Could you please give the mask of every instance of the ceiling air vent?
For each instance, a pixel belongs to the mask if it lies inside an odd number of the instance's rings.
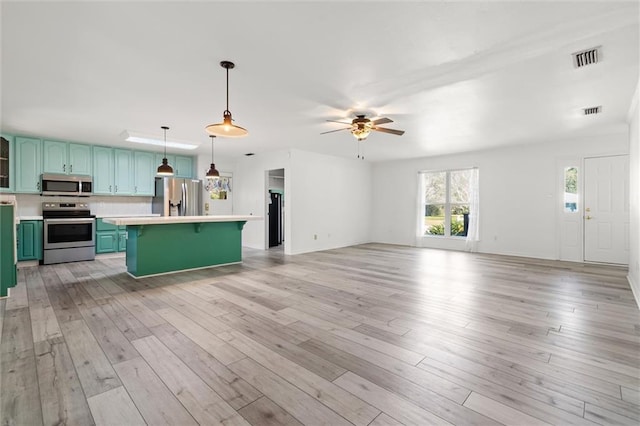
[[[591,115],[598,114],[602,112],[602,106],[598,106],[594,107],[584,108],[583,111],[584,115]]]
[[[574,66],[575,68],[579,68],[598,63],[601,59],[602,55],[601,48],[600,46],[597,47],[578,52],[572,54]]]

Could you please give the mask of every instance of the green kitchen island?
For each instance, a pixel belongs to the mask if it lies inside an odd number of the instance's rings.
[[[258,216],[227,215],[229,216],[188,216],[104,218],[103,222],[119,226],[126,225],[127,238],[126,249],[126,263],[128,273],[135,278],[237,263],[242,263],[242,230],[246,222],[252,220],[263,220]]]

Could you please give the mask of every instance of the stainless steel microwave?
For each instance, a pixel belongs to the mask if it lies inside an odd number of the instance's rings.
[[[74,196],[83,197],[92,195],[92,191],[93,187],[92,182],[92,177],[84,175],[72,175],[50,174],[41,174],[41,195],[46,196]]]

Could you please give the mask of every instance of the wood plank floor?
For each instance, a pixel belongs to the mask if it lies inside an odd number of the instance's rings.
[[[59,265],[20,267],[18,285],[9,299],[0,300],[0,396],[2,425],[188,425],[192,424],[259,425],[428,425],[640,424],[640,316],[622,268],[374,244],[287,257],[280,251],[244,250],[244,264],[135,280],[126,274],[123,256]]]

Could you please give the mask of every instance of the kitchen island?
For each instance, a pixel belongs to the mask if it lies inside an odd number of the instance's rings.
[[[181,271],[238,263],[242,263],[242,230],[246,222],[252,220],[263,220],[260,216],[229,215],[227,216],[185,216],[151,217],[129,217],[103,218],[103,222],[119,226],[126,225],[127,238],[126,249],[126,263],[128,273],[135,278]]]

